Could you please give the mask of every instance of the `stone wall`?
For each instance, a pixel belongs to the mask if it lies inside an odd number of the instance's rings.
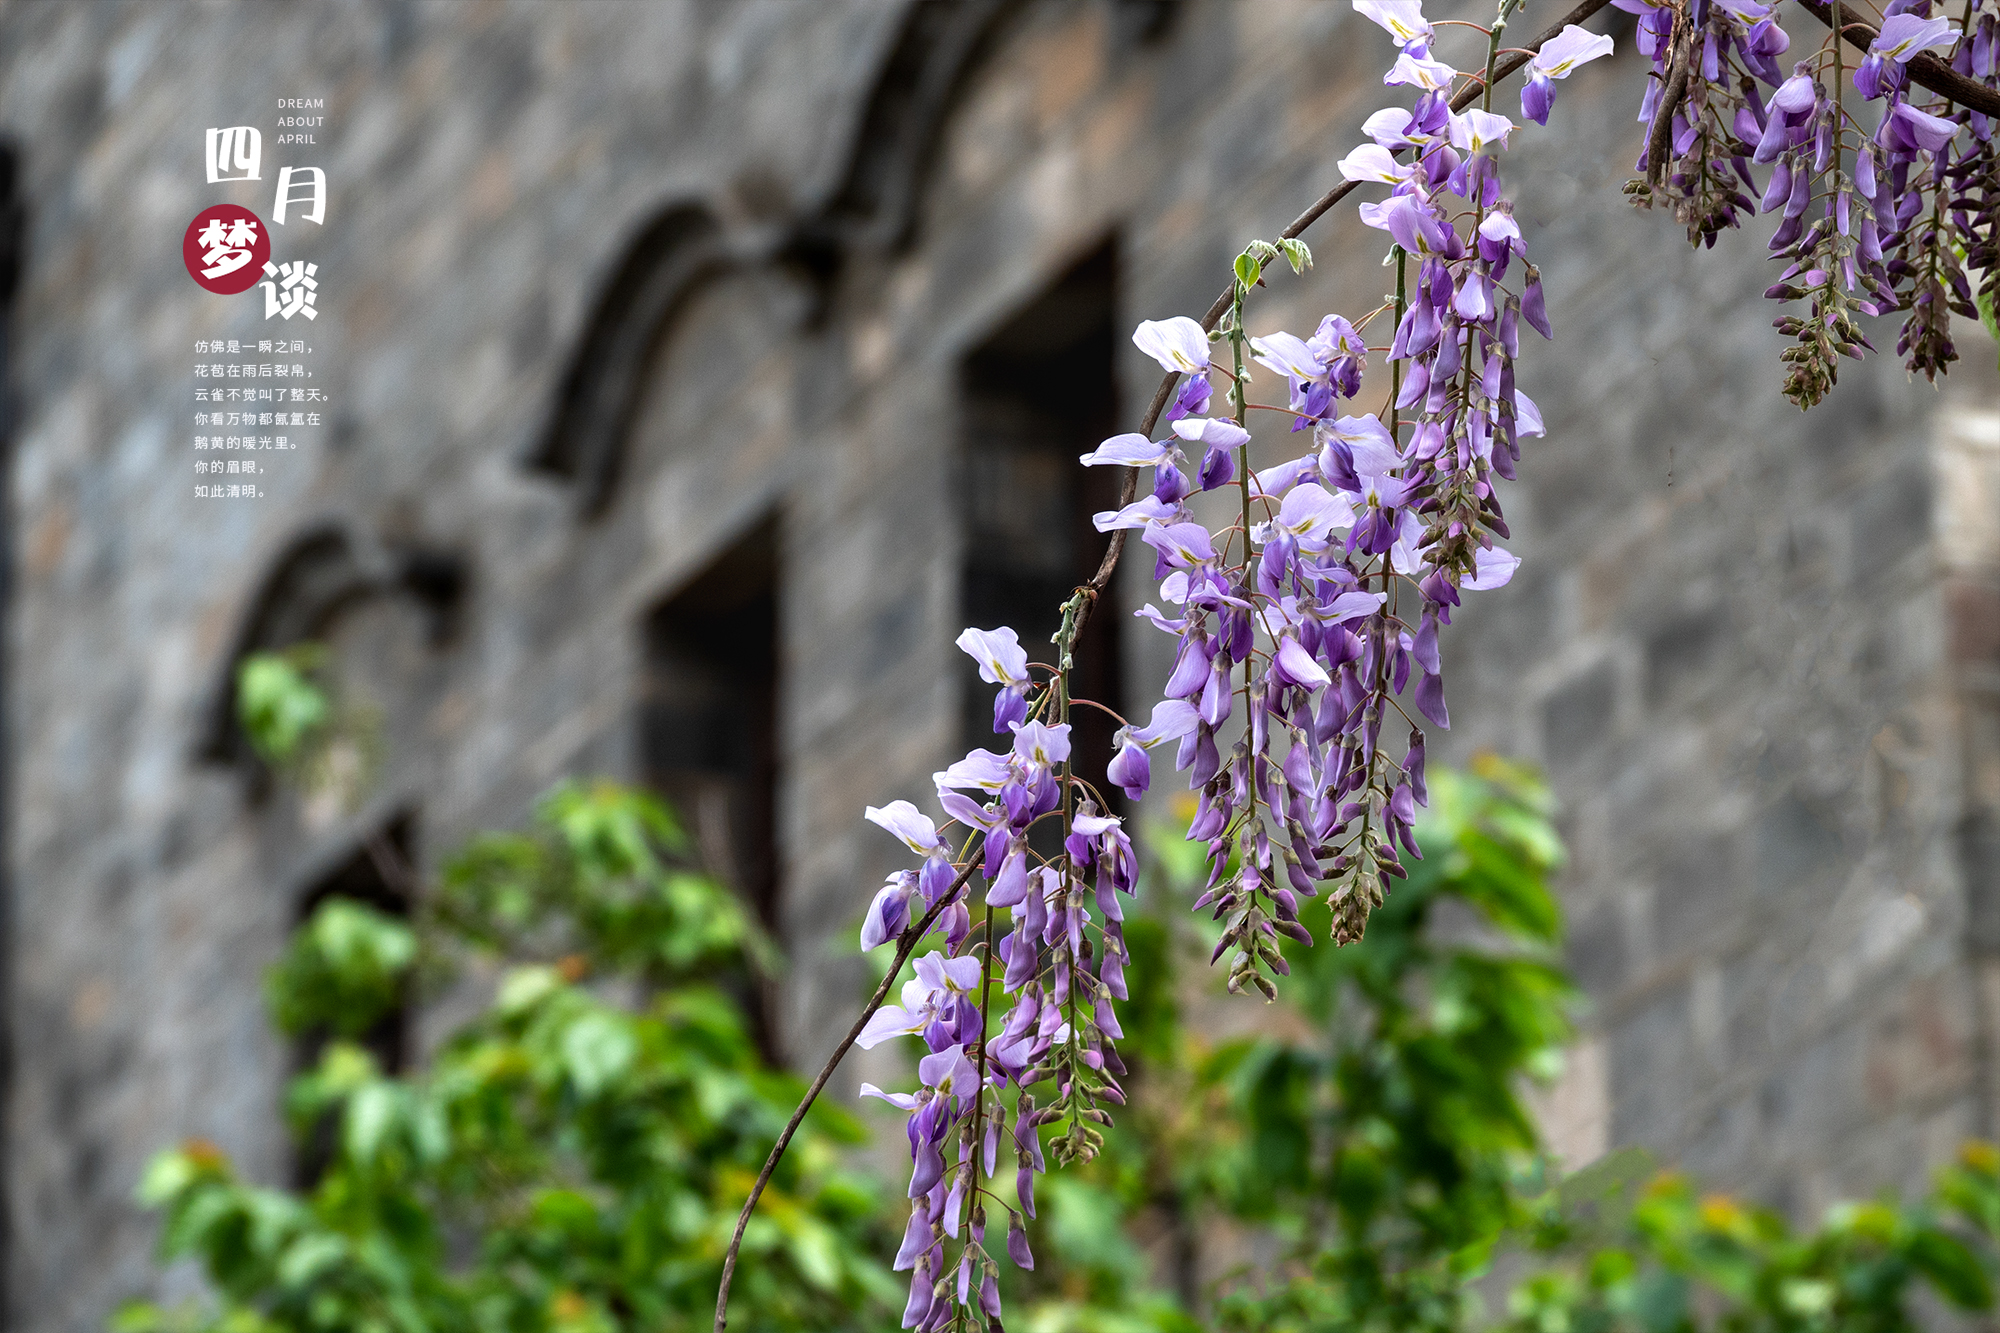
[[[288,1151],[276,1109],[287,1054],[264,1027],[258,987],[308,888],[392,818],[408,816],[427,863],[476,827],[518,823],[534,795],[566,772],[634,773],[647,615],[742,533],[775,519],[779,630],[784,1048],[802,1063],[828,1047],[864,980],[849,932],[895,848],[857,818],[862,803],[921,793],[959,735],[956,651],[964,514],[958,369],[967,354],[1107,238],[1116,246],[1120,324],[1205,308],[1243,237],[1274,232],[1327,184],[1379,95],[1383,40],[1342,5],[1281,1],[717,5],[15,6],[0,14],[0,126],[23,150],[32,223],[15,331],[10,682],[9,1327],[86,1330],[129,1294],[192,1289],[151,1269],[152,1224],[130,1201],[147,1155],[190,1134],[214,1139],[255,1179],[282,1180]],[[1565,805],[1574,962],[1594,997],[1593,1038],[1562,1091],[1585,1138],[1644,1142],[1717,1180],[1809,1208],[1836,1192],[1911,1180],[1986,1120],[1985,900],[2000,553],[1989,534],[1998,400],[1990,368],[1936,397],[1884,359],[1857,368],[1810,418],[1783,406],[1754,238],[1691,255],[1668,220],[1631,214],[1616,191],[1636,144],[1629,54],[1569,81],[1549,139],[1528,138],[1509,169],[1562,341],[1528,350],[1521,379],[1549,420],[1508,503],[1523,571],[1468,614],[1451,650],[1457,758],[1482,744],[1543,760]],[[188,501],[192,341],[258,335],[257,309],[200,294],[172,263],[171,241],[205,203],[196,144],[208,124],[268,124],[278,97],[326,96],[329,178],[316,356],[333,381],[333,427],[273,473],[270,498],[223,511]],[[216,722],[233,651],[304,626],[332,642],[342,681],[382,717],[383,763],[370,802],[348,815],[265,791]],[[1316,272],[1276,283],[1257,331],[1375,304],[1375,239],[1345,214],[1315,230]],[[1163,643],[1127,634],[1135,691],[1161,679]],[[1118,363],[1128,418],[1153,387],[1151,364],[1128,350]],[[464,576],[458,590],[419,576],[441,562]]]

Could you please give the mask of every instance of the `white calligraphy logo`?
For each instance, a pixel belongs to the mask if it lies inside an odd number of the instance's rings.
[[[316,319],[317,281],[317,265],[300,261],[292,261],[279,265],[267,262],[263,271],[278,282],[268,281],[258,284],[264,289],[266,301],[265,319],[280,315],[287,320],[300,313],[310,320]]]
[[[278,225],[285,224],[288,205],[299,202],[305,205],[302,214],[304,219],[323,225],[326,202],[326,176],[323,170],[315,167],[299,168],[287,166],[279,170],[273,220]],[[306,190],[306,198],[295,198],[294,191]]]
[[[212,184],[230,181],[260,180],[261,132],[250,125],[225,128],[209,128],[206,132],[206,165],[208,182]]]
[[[201,271],[204,278],[215,279],[240,269],[252,259],[256,235],[256,221],[248,216],[237,218],[227,223],[218,218],[212,219],[197,233],[196,244],[204,250],[203,261],[207,266]]]

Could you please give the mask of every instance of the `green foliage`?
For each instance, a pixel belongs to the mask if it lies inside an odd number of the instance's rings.
[[[405,978],[418,953],[415,934],[406,923],[361,902],[335,897],[324,902],[292,938],[283,957],[266,978],[267,999],[275,1025],[288,1036],[299,1037],[321,1027],[347,1037],[360,1036],[402,1003]]]
[[[307,796],[330,795],[341,805],[352,808],[366,788],[380,756],[379,718],[372,710],[343,704],[334,688],[324,646],[306,642],[280,652],[247,654],[237,673],[236,705],[238,722],[257,756]]]
[[[333,724],[334,710],[327,690],[313,678],[322,664],[324,651],[310,644],[284,653],[258,653],[247,656],[239,669],[237,683],[238,720],[257,755],[275,767],[284,767],[301,755]]]
[[[578,952],[606,967],[634,971],[650,979],[726,973],[749,964],[768,969],[776,958],[735,897],[718,891],[711,881],[671,862],[671,854],[686,851],[687,838],[666,806],[637,790],[601,782],[562,784],[542,802],[536,828],[526,833],[491,833],[479,835],[443,869],[434,910],[450,935],[492,950],[516,956],[556,957]]]
[[[360,1045],[336,1038],[290,1090],[289,1111],[300,1130],[332,1123],[330,1163],[309,1193],[289,1193],[242,1182],[215,1147],[194,1142],[154,1160],[141,1195],[165,1214],[162,1255],[198,1258],[218,1298],[214,1308],[173,1311],[135,1304],[118,1317],[123,1331],[541,1333],[706,1327],[735,1211],[803,1086],[761,1063],[738,1006],[709,979],[742,972],[756,936],[728,891],[670,862],[681,837],[667,811],[643,794],[605,784],[562,787],[544,803],[531,833],[482,837],[451,863],[424,929],[427,949],[506,948],[518,962],[504,971],[491,1006],[441,1046],[420,1078],[389,1077]],[[739,1327],[777,1330],[881,1327],[901,1292],[883,1263],[882,1201],[868,1182],[840,1168],[836,1155],[861,1135],[854,1119],[828,1108],[809,1118],[747,1232],[734,1306]],[[287,1032],[361,1033],[401,999],[419,951],[409,927],[361,905],[333,898],[318,908],[269,977],[273,1015]]]
[[[1631,1149],[1558,1182],[1520,1097],[1528,1080],[1556,1071],[1578,995],[1556,960],[1563,923],[1548,881],[1562,860],[1547,794],[1529,771],[1486,758],[1470,774],[1436,773],[1420,861],[1348,948],[1287,946],[1288,986],[1249,1036],[1207,1037],[1244,1015],[1206,965],[1215,929],[1184,912],[1203,872],[1202,850],[1155,826],[1140,908],[1127,916],[1126,1105],[1095,1162],[1041,1179],[1033,1272],[1009,1275],[1010,1326],[1033,1333],[1461,1333],[1906,1333],[1922,1299],[1973,1312],[1991,1308],[2000,1224],[2000,1152],[1972,1144],[1920,1205],[1844,1204],[1813,1229],[1662,1174]],[[164,1213],[163,1254],[198,1258],[219,1298],[210,1310],[130,1306],[116,1324],[128,1333],[586,1332],[705,1327],[734,1212],[801,1089],[761,1063],[729,986],[772,959],[734,897],[675,862],[686,839],[656,801],[619,786],[570,784],[549,795],[527,833],[482,835],[448,863],[415,928],[358,903],[328,900],[302,928],[269,978],[273,1018],[286,1033],[332,1037],[287,1098],[294,1125],[328,1138],[329,1167],[304,1195],[246,1185],[214,1146],[192,1142],[155,1160],[141,1195]],[[808,1120],[748,1230],[731,1310],[738,1328],[889,1328],[903,1292],[881,1260],[902,1211],[837,1160],[861,1134],[854,1119],[824,1106]],[[403,1002],[423,961],[474,951],[509,959],[491,1007],[438,1048],[423,1078],[387,1077],[356,1039]],[[1221,1236],[1260,1258],[1209,1291],[1195,1285],[1200,1255]],[[1522,1277],[1495,1312],[1481,1304],[1501,1255]],[[1329,912],[1315,903],[1305,917],[1323,941]]]
[[[1546,793],[1530,772],[1487,757],[1468,775],[1438,773],[1422,842],[1429,856],[1371,917],[1365,939],[1344,949],[1286,947],[1292,976],[1258,1036],[1208,1043],[1182,1023],[1187,1007],[1212,1002],[1183,979],[1206,974],[1207,939],[1173,937],[1202,857],[1165,829],[1152,830],[1150,912],[1128,921],[1133,996],[1125,1018],[1132,1101],[1089,1171],[1048,1183],[1028,1327],[1053,1333],[1084,1329],[1440,1333],[1495,1326],[1509,1333],[1911,1333],[1923,1298],[1973,1312],[1991,1308],[2000,1222],[2000,1152],[1975,1143],[1917,1207],[1881,1202],[1835,1207],[1817,1229],[1794,1229],[1774,1212],[1697,1191],[1683,1176],[1656,1174],[1644,1152],[1626,1149],[1558,1183],[1519,1096],[1528,1080],[1555,1071],[1577,995],[1556,961],[1562,919],[1548,882],[1562,857]],[[1263,1237],[1252,1247],[1272,1256],[1205,1292],[1184,1279],[1219,1226]],[[1501,1254],[1526,1274],[1492,1313],[1480,1299]],[[1174,1298],[1148,1288],[1151,1273],[1182,1279]],[[1324,938],[1325,907],[1307,918]]]
[[[1722,1333],[1814,1333],[1846,1329],[1861,1333],[1912,1333],[1921,1325],[1914,1308],[1920,1289],[1960,1311],[1983,1311],[1992,1307],[1995,1223],[2000,1217],[2000,1159],[1988,1144],[1968,1144],[1958,1163],[1940,1174],[1931,1198],[1912,1208],[1885,1201],[1835,1206],[1817,1230],[1799,1231],[1771,1211],[1719,1195],[1700,1196],[1685,1177],[1670,1172],[1654,1179],[1633,1206],[1579,1237],[1570,1218],[1541,1239],[1558,1257],[1511,1293],[1506,1328],[1512,1333],[1692,1333],[1709,1328]]]

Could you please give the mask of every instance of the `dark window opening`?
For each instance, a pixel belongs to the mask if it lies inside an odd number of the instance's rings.
[[[1062,602],[1097,570],[1109,540],[1092,526],[1093,513],[1116,507],[1120,469],[1081,467],[1077,459],[1117,430],[1117,253],[1109,241],[1077,264],[965,359],[961,379],[964,408],[964,490],[967,544],[961,594],[964,624],[985,628],[1013,626],[1032,662],[1053,663]],[[1108,593],[1092,614],[1077,650],[1071,693],[1121,711],[1120,642],[1125,614]],[[1117,723],[1094,708],[1074,707],[1070,717],[1077,771],[1101,785]],[[961,657],[964,744],[1002,749],[1006,742],[992,731],[993,688],[978,679],[976,666]]]
[[[412,820],[407,815],[397,819],[311,888],[300,900],[294,928],[302,927],[324,903],[333,898],[345,898],[397,918],[408,919],[413,908],[407,888],[412,872]],[[384,1074],[397,1075],[408,1069],[412,1031],[408,994],[355,1041],[372,1054]],[[292,1170],[294,1188],[311,1189],[332,1159],[339,1117],[329,1113],[295,1147]],[[307,1032],[294,1041],[292,1058],[294,1074],[306,1073],[318,1064],[331,1035],[325,1031]]]
[[[644,629],[645,666],[640,709],[640,762],[644,780],[674,807],[694,843],[702,866],[742,895],[763,928],[777,938],[780,924],[776,807],[778,775],[777,522],[772,518],[756,526],[649,615]],[[754,984],[746,979],[738,983],[765,1054],[776,1058],[775,998],[770,983]]]

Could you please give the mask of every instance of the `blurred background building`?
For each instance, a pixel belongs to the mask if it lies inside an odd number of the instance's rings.
[[[273,1183],[293,1169],[278,1096],[292,1057],[263,1021],[260,976],[310,903],[335,890],[399,901],[364,845],[384,835],[426,866],[476,828],[519,824],[536,795],[566,773],[646,779],[682,802],[708,856],[783,937],[791,973],[763,999],[772,1049],[803,1065],[842,1031],[866,981],[852,928],[900,848],[859,819],[863,804],[910,796],[981,731],[958,628],[1003,622],[1046,635],[1058,600],[1096,561],[1099,484],[1074,455],[1136,420],[1158,373],[1127,341],[1136,320],[1205,310],[1243,240],[1272,235],[1329,184],[1383,90],[1388,40],[1333,0],[903,0],[356,4],[11,4],[0,12],[0,275],[8,306],[5,1274],[10,1329],[95,1330],[118,1298],[161,1289],[133,1187],[153,1150],[201,1135]],[[1572,962],[1594,998],[1589,1033],[1544,1109],[1571,1163],[1627,1141],[1806,1213],[1840,1194],[1915,1183],[1965,1135],[1994,1132],[2000,997],[2000,395],[1990,341],[1968,329],[1963,370],[1937,393],[1875,357],[1809,417],[1783,403],[1759,237],[1692,254],[1674,224],[1624,202],[1642,65],[1625,49],[1566,83],[1550,132],[1522,135],[1505,168],[1559,337],[1526,349],[1520,377],[1548,419],[1507,501],[1521,572],[1466,612],[1448,650],[1456,760],[1484,746],[1545,764],[1564,807]],[[225,200],[268,212],[276,165],[294,160],[328,172],[325,223],[285,229],[285,254],[320,266],[312,367],[329,405],[298,451],[267,460],[258,501],[193,500],[196,341],[273,337],[259,294],[208,296],[176,259],[190,217]],[[344,689],[380,717],[378,777],[359,810],[291,798],[261,779],[232,720],[231,671],[246,651],[326,641]],[[1309,232],[1318,268],[1276,281],[1252,322],[1299,331],[1382,299],[1381,240],[1343,211]],[[1164,678],[1163,639],[1123,615],[1099,617],[1092,657],[1102,698],[1141,700]],[[263,182],[214,187],[201,170],[207,128],[262,127]],[[277,148],[281,99],[322,99],[310,150]],[[1146,600],[1146,560],[1122,571],[1124,608]],[[1518,29],[1540,30],[1568,5],[1530,0]],[[416,1053],[436,1018],[415,1013],[401,1048]]]

